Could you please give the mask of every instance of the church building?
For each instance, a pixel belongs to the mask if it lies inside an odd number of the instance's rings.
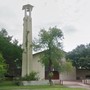
[[[29,73],[33,71],[38,72],[39,76],[40,79],[38,80],[43,80],[47,79],[47,70],[46,70],[44,65],[43,65],[39,62],[38,62],[40,54],[41,53],[43,52],[35,53],[37,54],[32,54],[32,23],[31,12],[33,8],[33,6],[29,4],[26,5],[24,5],[22,9],[24,10],[23,26],[23,47],[22,62],[22,77],[26,75],[27,75],[31,74]],[[53,79],[58,80],[76,80],[76,70],[77,69],[73,68],[73,71],[70,72],[66,72],[60,73],[56,70],[53,71],[54,74]]]

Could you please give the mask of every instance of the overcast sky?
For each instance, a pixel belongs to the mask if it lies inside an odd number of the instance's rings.
[[[11,35],[21,43],[22,43],[23,27],[23,21],[24,11],[22,11],[22,6],[28,3],[34,6],[33,10],[32,11],[32,25],[33,37],[37,36],[37,35],[41,28],[46,28],[46,29],[50,27],[56,26],[61,29],[64,35],[64,37],[63,46],[65,51],[70,51],[76,47],[78,45],[82,44],[86,44],[90,43],[90,0],[0,0],[0,28],[4,28],[8,31],[9,35]]]

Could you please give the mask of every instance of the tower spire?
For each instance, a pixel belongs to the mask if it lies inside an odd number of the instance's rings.
[[[23,21],[24,22],[23,25],[23,48],[22,61],[22,76],[29,75],[32,70],[32,22],[31,13],[33,6],[29,4],[27,4],[23,6],[22,9],[23,11],[24,9],[25,15]]]
[[[29,13],[29,16],[31,16],[31,12],[33,8],[33,6],[29,4],[25,5],[24,5],[22,9],[23,10],[25,10],[25,16],[28,16]]]

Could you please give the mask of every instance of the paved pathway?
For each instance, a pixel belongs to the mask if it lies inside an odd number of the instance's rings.
[[[90,85],[83,84],[82,82],[72,81],[63,81],[63,84],[68,87],[73,88],[85,88],[86,90],[90,90]]]

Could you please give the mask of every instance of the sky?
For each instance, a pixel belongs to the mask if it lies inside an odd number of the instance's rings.
[[[17,39],[22,45],[23,33],[23,23],[24,11],[22,10],[22,6],[29,3],[30,4],[34,6],[33,10],[32,11],[32,32],[33,38],[36,37],[36,39],[41,28],[49,29],[47,28],[56,26],[62,30],[64,36],[63,45],[63,49],[66,51],[70,51],[76,48],[77,46],[78,45],[83,44],[87,45],[86,44],[90,43],[90,0],[0,0],[0,29],[5,28],[10,36],[13,36],[13,39]]]

